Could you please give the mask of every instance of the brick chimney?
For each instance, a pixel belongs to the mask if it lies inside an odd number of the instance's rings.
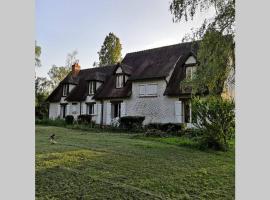
[[[77,76],[80,70],[80,65],[78,64],[78,60],[76,61],[75,62],[72,66],[72,76],[75,77]]]

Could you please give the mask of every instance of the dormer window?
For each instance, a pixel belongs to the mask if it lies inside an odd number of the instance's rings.
[[[116,77],[116,88],[122,88],[124,85],[124,75],[123,74],[119,75],[119,73]]]
[[[197,61],[196,63],[196,58],[193,56],[189,56],[185,63],[186,67],[186,79],[190,79],[189,80],[193,79],[195,73],[197,68],[196,65]]]
[[[195,66],[187,66],[186,69],[186,79],[188,79],[192,80],[194,76],[194,74],[196,71],[197,67]]]
[[[96,81],[90,81],[89,84],[89,95],[91,95],[95,94],[96,90]]]
[[[69,91],[68,84],[64,84],[63,87],[63,96],[67,96],[68,94],[68,89]]]

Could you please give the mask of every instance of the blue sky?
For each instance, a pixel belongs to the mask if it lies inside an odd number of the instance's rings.
[[[77,57],[82,68],[87,68],[92,67],[93,62],[98,60],[98,55],[97,53],[100,49],[106,35],[110,32],[115,33],[120,39],[122,46],[122,56],[129,52],[152,48],[181,42],[182,38],[185,34],[190,32],[191,28],[200,26],[205,17],[213,15],[213,11],[198,14],[193,21],[177,23],[172,23],[172,16],[169,10],[169,4],[170,0],[78,0],[36,0],[36,39],[38,43],[42,48],[42,52],[41,57],[42,67],[36,70],[37,76],[47,76],[47,72],[53,64],[60,66],[65,65],[66,56],[74,50],[78,51]]]

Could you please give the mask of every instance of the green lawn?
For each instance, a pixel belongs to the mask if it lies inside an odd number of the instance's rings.
[[[36,126],[36,199],[150,199],[234,199],[235,180],[234,163],[234,149],[227,152],[204,152],[185,145],[186,141],[181,144],[181,138],[151,139],[152,138],[135,137],[131,134],[101,133],[97,133],[54,127]],[[52,132],[56,134],[57,144],[51,145],[48,138]]]

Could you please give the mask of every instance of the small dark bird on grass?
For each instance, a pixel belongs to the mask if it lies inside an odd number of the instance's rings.
[[[56,143],[55,138],[55,134],[53,134],[50,136],[50,140],[51,144],[55,144]]]

